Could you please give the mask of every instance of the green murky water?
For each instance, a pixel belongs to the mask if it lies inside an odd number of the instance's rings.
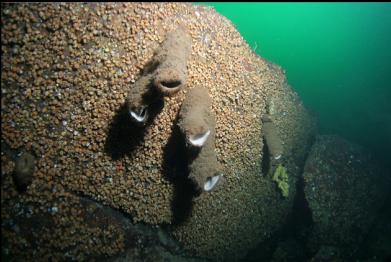
[[[379,158],[387,161],[391,147],[391,7],[391,3],[202,3],[213,6],[217,11],[231,20],[250,45],[261,56],[282,66],[286,71],[288,81],[300,95],[306,106],[318,115],[321,133],[331,133],[338,134],[365,147]]]

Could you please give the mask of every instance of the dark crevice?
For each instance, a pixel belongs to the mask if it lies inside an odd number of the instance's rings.
[[[160,83],[163,87],[168,88],[175,88],[181,85],[181,81],[171,80],[173,81],[161,81]]]
[[[133,224],[133,219],[132,215],[117,208],[111,207],[113,206],[106,205],[98,200],[96,200],[93,196],[89,195],[82,191],[77,190],[73,190],[69,188],[65,187],[65,191],[79,198],[81,203],[83,204],[83,200],[85,202],[92,202],[102,207],[108,208],[119,213],[120,214],[125,218],[132,222]]]
[[[264,145],[262,149],[263,153],[262,162],[262,174],[265,176],[269,173],[270,169],[270,164],[271,166],[270,159],[270,154],[268,149],[267,146],[265,139],[263,139],[263,145]]]
[[[302,160],[300,160],[300,168],[298,171],[299,176],[295,186],[296,188],[296,193],[293,201],[292,210],[286,219],[284,225],[269,238],[258,244],[255,248],[251,249],[242,261],[269,261],[273,259],[273,254],[278,247],[280,242],[292,239],[298,243],[301,248],[300,252],[296,253],[299,257],[294,258],[300,261],[306,261],[310,259],[312,254],[308,251],[307,234],[311,229],[313,225],[312,213],[305,196],[304,188],[305,184],[303,175],[305,163],[311,147],[314,141],[314,137],[310,137],[309,144],[306,153]],[[264,140],[262,164],[262,172],[265,176],[270,172],[273,167],[269,151]]]
[[[304,250],[303,251],[305,259],[310,259],[313,255],[308,248],[308,237],[307,235],[311,230],[314,224],[312,213],[311,209],[305,195],[305,190],[304,192],[305,184],[304,177],[303,177],[306,160],[310,152],[311,148],[315,141],[315,136],[311,136],[308,141],[308,145],[304,155],[300,162],[300,168],[298,171],[299,176],[296,182],[296,192],[293,203],[292,210],[287,220],[285,227],[291,236],[299,243],[300,243]]]

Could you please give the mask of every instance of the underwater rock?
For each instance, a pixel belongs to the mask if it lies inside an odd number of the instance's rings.
[[[375,256],[378,261],[390,261],[391,259],[391,222],[391,211],[390,207],[391,195],[391,191],[385,201],[383,206],[379,212],[379,214],[370,231],[364,242],[361,244],[358,256],[363,260],[369,260]]]
[[[22,152],[17,158],[15,162],[15,168],[13,173],[14,181],[16,185],[19,190],[24,191],[26,190],[28,185],[30,185],[32,181],[35,168],[35,163],[36,161],[34,155],[28,152]]]
[[[283,147],[281,141],[281,140],[278,136],[278,134],[275,126],[272,120],[270,115],[266,114],[262,116],[263,128],[263,133],[265,141],[266,141],[267,147],[272,158],[276,160],[280,159],[283,153]]]
[[[116,259],[109,260],[109,262],[128,262],[132,261],[137,262],[157,262],[155,261],[163,262],[167,261],[168,262],[207,262],[208,260],[197,258],[187,257],[182,254],[173,254],[169,252],[160,246],[153,246],[144,248],[137,252],[131,251],[125,253],[125,254],[115,258]]]
[[[186,140],[186,144],[190,146],[198,147],[202,147],[207,141],[211,133],[211,131],[215,129],[215,118],[211,110],[211,100],[208,93],[207,89],[199,87],[195,87],[187,92],[186,97],[181,106],[181,109],[179,113],[179,121],[178,125],[180,129]]]
[[[374,224],[365,240],[360,247],[359,256],[362,260],[368,260],[374,257],[380,261],[390,261],[391,259],[391,211],[390,206],[391,196],[391,192],[390,190],[388,197],[385,201],[383,206],[379,212],[379,214]]]
[[[314,122],[297,95],[287,83],[282,69],[255,54],[231,22],[210,8],[188,3],[41,3],[35,4],[2,5],[2,115],[1,120],[2,138],[12,149],[34,147],[34,151],[41,157],[27,196],[16,194],[11,176],[5,176],[2,184],[1,213],[5,220],[16,220],[15,206],[32,204],[32,214],[42,214],[41,206],[57,223],[40,220],[43,229],[37,233],[38,238],[25,238],[8,230],[4,236],[7,250],[17,260],[33,260],[68,257],[69,253],[79,261],[101,256],[108,257],[121,253],[123,237],[111,239],[105,234],[116,235],[114,228],[92,227],[76,214],[83,213],[83,207],[76,209],[68,194],[58,189],[64,187],[124,213],[128,219],[148,225],[169,224],[171,232],[188,253],[204,258],[227,261],[240,259],[260,243],[268,241],[283,224],[291,210],[295,193],[295,187],[314,128]],[[182,142],[182,137],[175,133],[178,117],[186,92],[163,98],[164,106],[153,119],[148,109],[148,120],[154,120],[143,128],[129,127],[129,113],[122,109],[129,92],[129,84],[142,76],[157,72],[164,67],[148,68],[149,63],[170,32],[174,32],[181,24],[187,28],[192,44],[184,48],[182,58],[188,55],[186,72],[182,70],[179,76],[187,75],[185,83],[190,87],[202,86],[208,91],[211,101],[211,110],[215,115],[214,149],[217,161],[224,171],[224,185],[185,207],[191,207],[191,214],[183,223],[173,225],[176,214],[182,212],[172,204],[178,199],[188,198],[189,192],[179,190],[171,178],[187,178],[187,163],[178,160],[167,171],[167,156],[172,155],[181,160],[176,146],[170,147],[170,140]],[[273,120],[284,146],[284,156],[280,161],[290,174],[288,198],[281,198],[279,190],[269,176],[263,176],[262,163],[264,156],[263,130],[261,120],[268,96],[274,99]],[[118,146],[119,155],[106,150],[106,142],[115,140],[115,145],[132,145],[128,151]],[[145,116],[140,109],[134,113],[141,119]],[[110,132],[113,121],[119,132]],[[2,159],[2,165],[9,166],[7,158]],[[12,51],[18,45],[18,53]],[[21,229],[32,225],[25,224]]]
[[[3,251],[9,246],[16,250],[24,250],[15,255],[23,261],[28,261],[30,256],[39,256],[43,261],[54,260],[60,260],[83,261],[87,260],[110,261],[109,256],[116,262],[124,256],[131,257],[137,257],[142,253],[144,258],[151,258],[149,250],[158,248],[160,252],[173,257],[182,257],[183,250],[179,246],[178,242],[168,235],[164,229],[152,227],[142,224],[134,224],[122,213],[110,207],[102,205],[95,201],[66,191],[58,185],[55,190],[62,197],[55,202],[44,206],[37,202],[30,202],[22,197],[7,198],[2,208],[12,208],[12,212],[7,212],[3,217],[2,235],[8,241]],[[42,202],[48,197],[53,189],[49,185],[39,185],[40,192],[36,194]],[[38,250],[35,245],[40,246]],[[11,257],[14,252],[10,252]]]
[[[187,60],[191,53],[191,38],[186,29],[182,26],[174,31],[168,33],[165,40],[160,48],[156,53],[153,64],[157,64],[156,74],[154,78],[154,84],[158,91],[165,95],[169,96],[173,95],[182,89],[186,85],[187,79]]]
[[[167,230],[163,230],[160,226],[157,230],[157,237],[159,240],[159,244],[166,248],[168,250],[173,252],[177,252],[180,251],[180,248],[177,241],[176,241],[168,234]]]
[[[328,245],[322,245],[317,252],[310,260],[311,261],[342,261],[346,261],[341,258],[341,248],[336,247]]]
[[[278,245],[274,251],[273,254],[271,261],[306,261],[304,252],[304,248],[301,243],[296,240],[292,238],[289,238],[285,240],[278,243]]]
[[[309,236],[310,247],[314,253],[322,245],[331,245],[337,247],[342,247],[340,257],[346,259],[352,258],[355,253],[359,251],[359,247],[369,232],[387,195],[387,190],[390,186],[390,182],[386,180],[386,175],[362,148],[337,136],[330,136],[322,135],[317,137],[316,141],[312,147],[306,162],[303,173],[305,186],[304,188],[305,196],[311,210],[314,225]]]

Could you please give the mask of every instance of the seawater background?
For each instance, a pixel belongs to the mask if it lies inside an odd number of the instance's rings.
[[[391,3],[201,3],[213,7],[221,14],[230,19],[253,49],[264,58],[282,66],[286,71],[288,81],[299,94],[307,108],[315,112],[319,120],[320,132],[338,134],[347,139],[363,146],[376,157],[385,163],[390,162],[391,148]]]

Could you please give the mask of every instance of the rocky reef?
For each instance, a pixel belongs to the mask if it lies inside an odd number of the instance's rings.
[[[255,54],[230,22],[210,8],[190,4],[168,3],[40,3],[36,4],[2,4],[2,90],[1,106],[2,142],[2,192],[1,205],[3,253],[21,260],[106,259],[128,251],[128,257],[138,257],[132,246],[146,235],[123,229],[142,222],[149,226],[170,225],[164,229],[178,241],[187,255],[222,261],[239,260],[258,244],[269,240],[282,225],[291,211],[298,181],[315,129],[314,121],[286,80],[283,70]],[[180,110],[187,96],[197,87],[205,88],[210,99],[208,109],[214,117],[213,124],[206,122],[211,131],[201,149],[224,174],[224,182],[214,190],[195,200],[193,187],[189,175],[199,173],[199,167],[189,165],[186,142],[180,127]],[[270,170],[269,156],[263,142],[263,117],[266,113],[270,115],[284,151],[279,161],[289,172],[289,195],[284,199],[271,177],[266,175]],[[23,194],[17,191],[12,178],[16,155],[23,151],[32,152],[36,155],[33,178]],[[111,220],[114,215],[110,211],[97,223],[94,213],[90,214],[83,199],[120,212],[130,224],[126,227]],[[141,251],[162,249],[139,244]],[[182,254],[169,251],[174,257]],[[180,47],[181,53],[171,50]]]
[[[368,254],[360,254],[369,260],[368,243],[364,245],[368,235],[377,222],[379,211],[383,206],[389,194],[390,181],[386,179],[386,174],[364,149],[336,135],[319,135],[316,139],[307,159],[304,170],[304,188],[305,198],[311,210],[313,225],[307,240],[310,252],[316,253],[315,260],[323,258],[328,260],[333,259],[350,260],[366,250]],[[382,260],[387,257],[378,258]]]

